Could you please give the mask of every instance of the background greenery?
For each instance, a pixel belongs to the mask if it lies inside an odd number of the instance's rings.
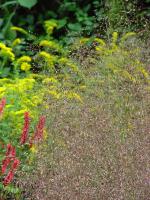
[[[63,38],[66,36],[75,36],[80,34],[85,35],[90,35],[94,32],[100,34],[112,33],[113,30],[116,29],[120,32],[126,30],[131,31],[135,30],[142,31],[147,24],[150,17],[150,1],[148,0],[141,1],[137,0],[130,1],[114,0],[87,0],[85,5],[85,1],[81,0],[71,1],[73,0],[56,0],[52,1],[44,0],[0,0],[0,26],[1,30],[0,37],[1,40],[6,39],[11,39],[15,37],[14,33],[10,32],[9,27],[13,24],[17,26],[25,27],[29,31],[39,34],[43,33],[43,24],[45,20],[53,19],[57,21],[58,25],[54,33],[55,38]]]

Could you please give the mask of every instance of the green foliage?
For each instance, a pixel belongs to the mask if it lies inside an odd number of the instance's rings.
[[[19,5],[21,5],[22,6],[30,9],[31,8],[35,5],[36,5],[37,1],[38,0],[18,0]]]
[[[131,2],[118,0],[117,1],[111,0],[112,1],[95,0],[91,2],[88,0],[85,6],[84,1],[80,1],[64,0],[60,2],[55,0],[54,3],[44,0],[45,1],[27,0],[9,1],[3,0],[0,9],[2,14],[0,16],[0,26],[2,30],[0,36],[1,40],[5,39],[12,40],[15,38],[15,34],[10,30],[10,27],[15,24],[17,26],[23,26],[32,31],[37,30],[38,27],[39,33],[43,32],[43,23],[47,20],[54,21],[57,23],[57,27],[58,28],[54,27],[53,36],[60,39],[64,38],[63,42],[70,43],[71,37],[75,37],[81,34],[85,36],[89,36],[94,32],[99,32],[99,34],[111,34],[115,29],[119,32],[134,31],[143,29],[146,26],[148,26],[149,12],[149,1],[143,1],[135,0]],[[32,13],[32,9],[36,4],[36,8]],[[18,12],[19,14],[19,19],[18,16]],[[31,11],[28,10],[31,9]]]
[[[44,92],[41,88],[37,83],[34,78],[30,76],[29,78],[10,80],[12,79],[0,79],[0,99],[6,97],[6,105],[4,109],[3,113],[0,119],[0,166],[4,158],[6,151],[6,145],[11,144],[16,150],[16,155],[18,159],[19,157],[20,163],[20,167],[19,165],[20,170],[27,171],[25,170],[30,170],[33,165],[31,161],[33,160],[34,156],[31,149],[29,145],[29,139],[25,145],[21,145],[20,140],[24,124],[24,113],[28,111],[31,119],[30,123],[29,138],[31,138],[35,132],[35,128],[39,115],[41,115],[40,110],[40,106],[43,101]],[[3,198],[12,195],[16,195],[21,191],[14,187],[15,179],[11,184],[6,187],[2,187],[0,190],[1,195],[4,194]],[[4,179],[4,175],[0,174],[0,182]],[[40,98],[38,97],[40,92]],[[38,91],[37,89],[38,86]]]

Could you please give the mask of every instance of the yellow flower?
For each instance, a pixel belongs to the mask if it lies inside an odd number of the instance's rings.
[[[112,45],[116,45],[116,44],[118,37],[118,33],[117,32],[113,32],[112,39]]]
[[[15,60],[15,56],[12,52],[8,50],[8,51],[1,50],[0,54],[9,58],[10,58],[10,60],[14,61]]]
[[[44,24],[47,34],[51,35],[52,34],[55,27],[57,27],[57,24],[55,20],[46,20],[44,23]]]
[[[67,58],[63,57],[59,59],[59,62],[63,64],[65,64],[69,62],[69,60]]]
[[[78,70],[78,68],[72,61],[65,57],[63,57],[59,59],[59,63],[62,64],[63,64],[73,69],[73,71],[77,72]]]
[[[95,48],[96,51],[101,52],[104,50],[103,47],[97,46]]]
[[[81,102],[82,104],[83,102],[83,101],[80,96],[80,95],[77,94],[77,93],[69,91],[65,91],[64,94],[67,98],[71,99],[75,99]]]
[[[132,36],[135,36],[137,34],[134,32],[129,32],[124,35],[122,37],[120,41],[120,45],[122,45],[125,41],[127,39]]]
[[[0,87],[0,93],[7,91],[6,90],[6,88],[2,87]]]
[[[48,78],[46,78],[41,82],[46,84],[51,83],[57,83],[58,82],[57,79],[56,79],[52,77]]]
[[[46,61],[51,60],[52,56],[48,53],[44,51],[40,51],[42,52],[39,52],[39,56],[43,57],[44,58],[46,59],[44,60],[48,60]]]
[[[0,99],[4,97],[5,95],[6,97],[6,93],[9,91],[7,91],[7,87],[5,85],[4,87],[0,87]]]
[[[1,49],[5,49],[6,47],[6,45],[2,43],[0,43],[0,47]]]
[[[59,93],[55,90],[50,90],[52,91],[47,92],[54,97],[54,98],[59,99],[61,95],[60,93]]]
[[[15,114],[16,115],[21,115],[25,113],[27,111],[25,110],[18,110],[20,111],[16,111]]]
[[[78,87],[80,88],[80,89],[84,91],[86,88],[86,86],[84,85],[82,85]]]
[[[99,45],[103,46],[107,46],[106,45],[105,41],[99,38],[95,38],[94,41],[99,43]]]
[[[37,153],[38,150],[37,149],[36,145],[32,145],[32,147],[30,149],[32,153]]]
[[[126,70],[122,70],[121,73],[121,75],[128,79],[134,83],[136,83],[136,79],[127,71]]]
[[[46,140],[48,136],[48,134],[46,130],[44,130],[44,135],[43,133],[44,136],[45,141]]]
[[[53,41],[43,40],[42,40],[39,45],[45,47],[51,48],[58,51],[62,51],[62,47],[60,45]]]
[[[82,38],[79,40],[80,44],[84,44],[90,40],[90,38]]]
[[[0,44],[0,50],[1,48],[0,54],[7,57],[11,60],[14,61],[15,57],[14,53],[13,53],[11,48],[8,47],[7,48],[5,44],[1,43]]]
[[[32,66],[28,63],[24,62],[21,64],[21,70],[24,71],[29,71],[31,67]]]
[[[21,39],[19,38],[17,38],[13,41],[12,46],[12,47],[16,46],[21,43]]]
[[[31,57],[27,56],[23,56],[21,57],[17,60],[17,64],[20,64],[24,62],[31,62]]]
[[[139,66],[137,67],[137,71],[141,72],[146,79],[150,78],[149,77],[148,71],[147,71],[143,68],[145,67]]]
[[[12,25],[11,30],[20,32],[26,35],[28,35],[28,32],[22,28],[14,26],[13,27]]]
[[[56,60],[56,56],[54,56],[44,51],[40,51],[42,52],[39,52],[38,56],[42,58],[47,62],[50,67],[54,67],[54,63]]]

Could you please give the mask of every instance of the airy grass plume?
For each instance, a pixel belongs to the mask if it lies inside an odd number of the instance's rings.
[[[135,36],[137,34],[134,32],[129,32],[127,33],[121,37],[120,41],[120,45],[123,45],[128,38],[131,37]]]

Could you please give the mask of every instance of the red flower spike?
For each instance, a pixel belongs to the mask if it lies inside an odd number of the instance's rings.
[[[20,163],[20,162],[16,157],[16,153],[15,146],[14,148],[11,144],[7,144],[7,149],[6,153],[5,158],[2,162],[2,166],[1,170],[3,175],[5,173],[7,168],[11,161],[13,161],[12,166],[11,164],[11,169],[8,173],[6,177],[4,178],[3,185],[6,186],[11,183],[11,180],[12,182],[14,176],[14,172],[18,167]]]
[[[11,169],[8,173],[8,175],[4,178],[3,185],[6,186],[10,183],[11,183],[12,180],[14,176],[14,173]]]
[[[24,127],[23,128],[21,137],[20,142],[21,144],[25,144],[25,143],[27,139],[29,130],[30,122],[29,112],[25,112],[24,115]]]
[[[7,147],[6,156],[9,156],[11,152],[13,147],[12,146],[11,144],[7,144]]]
[[[45,116],[41,116],[39,119],[39,121],[36,127],[36,132],[35,130],[34,138],[35,140],[39,140],[43,138],[43,133],[46,120]]]
[[[16,156],[16,152],[15,147],[14,148],[11,144],[7,144],[7,146],[6,157],[9,156],[13,158]]]
[[[15,159],[16,153],[15,147],[12,147],[10,154],[10,155],[13,159],[14,157]]]
[[[16,170],[18,167],[20,163],[20,161],[16,158],[15,158],[13,163],[12,166],[12,170]]]
[[[0,102],[0,115],[2,115],[4,108],[6,104],[6,99],[4,97]]]
[[[10,158],[5,158],[2,162],[2,169],[1,167],[2,174],[4,174],[11,160]]]

